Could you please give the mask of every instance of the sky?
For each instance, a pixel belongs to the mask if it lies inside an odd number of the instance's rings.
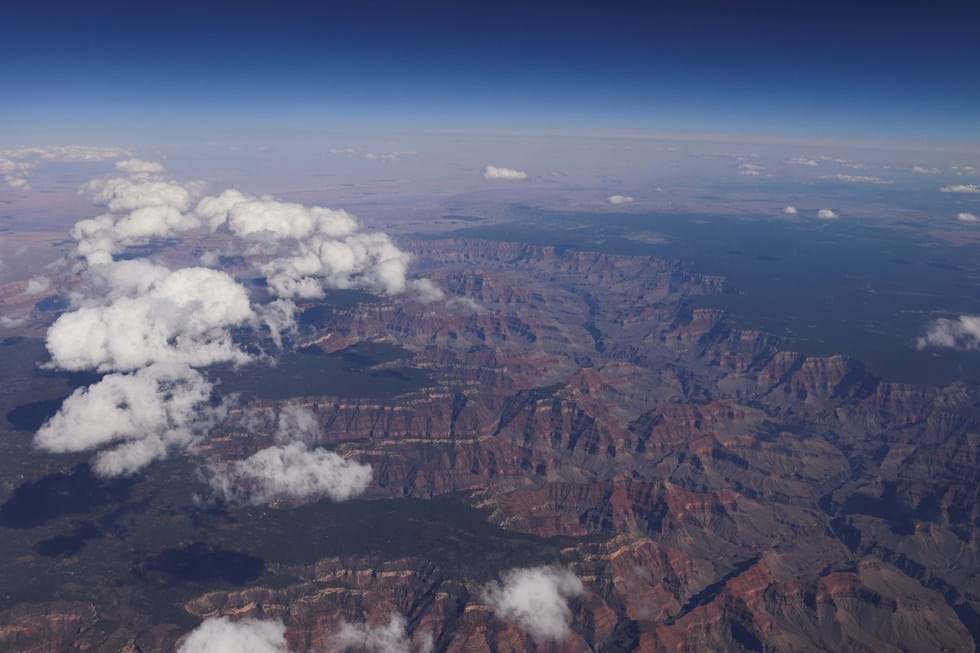
[[[173,143],[222,135],[288,141],[322,131],[581,131],[628,132],[800,142],[853,142],[980,149],[980,43],[976,38],[980,4],[931,3],[900,7],[900,3],[564,2],[291,2],[280,2],[133,3],[129,2],[40,2],[7,4],[0,22],[0,141],[8,145],[65,142]]]

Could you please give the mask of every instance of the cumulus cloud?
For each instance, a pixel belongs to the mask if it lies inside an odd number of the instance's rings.
[[[346,211],[252,197],[232,188],[217,196],[203,198],[195,212],[214,229],[226,228],[237,236],[248,239],[263,239],[272,244],[274,255],[259,267],[266,274],[270,290],[281,298],[322,298],[325,288],[359,288],[396,295],[409,291],[422,301],[433,301],[442,297],[442,292],[427,280],[410,281],[407,276],[411,256],[397,247],[388,235],[381,232],[360,232],[356,219]]]
[[[839,181],[849,183],[863,183],[885,185],[892,185],[894,181],[880,178],[876,176],[860,175],[835,174],[821,176],[818,178],[824,180]]]
[[[76,254],[85,257],[90,264],[108,263],[121,247],[140,244],[156,237],[170,237],[200,227],[200,222],[196,216],[188,212],[196,189],[193,185],[186,187],[172,182],[139,177],[101,179],[91,182],[87,187],[94,192],[94,200],[108,207],[109,213],[77,222],[70,233],[77,244]]]
[[[174,182],[155,180],[145,180],[120,177],[105,179],[99,179],[89,183],[88,188],[93,191],[95,200],[108,207],[109,211],[118,212],[130,211],[151,206],[164,206],[171,207],[183,212],[190,208],[192,199],[192,191]]]
[[[159,363],[130,374],[109,374],[92,386],[78,389],[65,400],[57,414],[45,423],[35,436],[35,445],[47,451],[60,453],[85,451],[112,447],[96,455],[94,467],[97,474],[108,477],[133,474],[152,462],[164,458],[172,451],[189,447],[212,425],[221,410],[209,405],[212,387],[200,373],[180,364]]]
[[[272,200],[268,198],[255,198],[234,189],[229,189],[217,196],[204,198],[197,206],[196,213],[207,221],[214,231],[225,224],[233,234],[243,238],[265,235],[275,239],[302,239],[318,234],[334,238],[349,236],[358,230],[358,224],[355,218],[346,211]]]
[[[222,617],[206,619],[180,643],[177,653],[287,653],[288,649],[285,636],[286,630],[284,624],[278,620],[243,619],[235,621]]]
[[[961,350],[973,350],[980,349],[980,316],[962,315],[955,319],[937,319],[928,326],[926,335],[917,339],[916,344],[920,350],[932,347],[941,348],[949,348]]]
[[[798,214],[798,210],[793,206],[787,206],[783,208],[783,213],[787,215],[791,215],[794,216]]]
[[[153,271],[151,279],[115,284],[110,275],[107,283],[117,298],[105,305],[84,306],[61,315],[48,331],[46,343],[54,366],[69,370],[95,369],[100,371],[131,370],[161,362],[180,363],[197,367],[220,362],[245,362],[249,358],[233,344],[227,328],[245,323],[254,318],[246,290],[226,273],[205,268],[185,268],[160,276],[158,270]]]
[[[257,505],[275,503],[280,501],[305,502],[328,498],[334,501],[344,501],[364,492],[372,479],[372,467],[345,459],[333,452],[307,447],[304,443],[295,442],[285,445],[276,445],[259,451],[246,459],[213,465],[209,482],[218,495],[231,502]]]
[[[961,212],[957,214],[957,220],[963,222],[969,222],[971,223],[980,221],[977,215],[967,212]]]
[[[910,169],[914,172],[919,174],[936,175],[942,173],[939,169],[935,167],[931,167],[916,165]]]
[[[939,188],[939,192],[954,193],[980,193],[980,185],[972,184],[956,184],[952,185],[946,185]]]
[[[526,172],[510,168],[487,165],[484,172],[484,179],[491,180],[525,180],[529,177]]]
[[[340,628],[331,641],[332,645],[347,650],[363,651],[367,653],[409,653],[413,651],[420,653],[428,653],[434,648],[431,633],[421,633],[411,640],[407,635],[405,619],[400,615],[393,615],[386,625],[372,626],[366,623],[356,624],[341,622]]]
[[[585,592],[583,584],[571,571],[547,566],[512,570],[503,575],[503,583],[491,583],[484,588],[483,598],[494,610],[495,614],[500,618],[514,622],[538,640],[563,641],[568,634],[571,617],[568,600]]]
[[[616,194],[607,197],[608,202],[613,205],[620,205],[633,203],[634,199],[632,196],[620,195],[621,194]]]
[[[761,172],[765,167],[754,163],[744,162],[739,164],[738,169],[738,174],[745,176],[761,176]]]
[[[820,209],[817,213],[817,218],[826,220],[830,220],[838,218],[839,214],[830,209]]]

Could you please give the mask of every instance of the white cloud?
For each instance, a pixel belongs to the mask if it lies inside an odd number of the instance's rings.
[[[739,163],[738,170],[738,174],[745,176],[755,176],[753,177],[761,176],[761,171],[765,169],[763,166],[756,164],[747,162]]]
[[[928,326],[926,335],[917,339],[916,344],[920,350],[932,347],[965,350],[973,350],[980,349],[980,316],[962,315],[955,319],[937,319]]]
[[[87,187],[95,192],[95,200],[107,206],[109,213],[76,222],[70,235],[78,242],[76,253],[85,257],[90,264],[108,263],[121,247],[143,243],[155,237],[169,237],[200,227],[198,217],[188,213],[195,188],[182,186],[172,182],[131,177],[102,179],[90,183]]]
[[[100,371],[131,370],[162,361],[200,366],[226,361],[245,362],[249,358],[233,345],[227,328],[245,323],[254,318],[246,290],[226,273],[205,268],[186,268],[160,276],[156,270],[147,281],[134,280],[123,289],[117,286],[111,293],[117,297],[107,305],[85,306],[61,315],[49,329],[46,342],[54,366],[69,370],[96,369]],[[127,292],[139,293],[135,296],[126,296]]]
[[[915,165],[910,169],[914,172],[919,174],[936,175],[942,173],[938,168]]]
[[[318,234],[334,238],[349,236],[357,231],[358,223],[352,215],[345,211],[316,206],[307,206],[296,203],[280,202],[267,198],[254,198],[234,189],[228,189],[218,196],[204,198],[198,205],[196,213],[207,220],[214,230],[226,224],[231,232],[242,238],[265,235],[275,239],[303,239]]]
[[[963,222],[971,222],[969,223],[980,221],[977,215],[967,212],[961,212],[957,214],[957,220]]]
[[[266,275],[270,289],[281,298],[322,298],[324,288],[359,288],[396,295],[413,289],[406,277],[411,255],[397,248],[387,234],[377,232],[355,234],[341,240],[319,235],[298,241],[290,254],[273,260],[260,267]],[[421,292],[427,288],[418,288]]]
[[[817,166],[819,165],[817,161],[813,159],[808,158],[801,156],[795,156],[785,162],[790,165],[811,166]]]
[[[315,501],[325,497],[337,501],[347,500],[363,492],[372,480],[372,467],[345,459],[335,453],[320,449],[311,449],[299,441],[285,445],[276,445],[259,451],[246,459],[216,465],[211,468],[210,483],[217,493],[225,499],[236,503],[267,504],[279,501]]]
[[[850,183],[864,183],[884,185],[890,185],[895,182],[891,180],[886,180],[876,176],[860,175],[835,174],[831,175],[820,176],[819,179],[825,180],[838,181]]]
[[[94,192],[94,200],[108,207],[111,212],[123,212],[151,206],[168,206],[184,212],[190,209],[192,198],[191,190],[174,182],[116,177],[107,179],[99,179],[89,183],[88,188]]]
[[[817,218],[821,219],[830,220],[838,218],[839,214],[830,209],[820,209],[817,213]]]
[[[420,653],[429,653],[434,648],[431,633],[418,633],[414,639],[408,639],[405,619],[399,615],[393,615],[386,625],[372,626],[366,623],[352,624],[345,621],[341,622],[339,631],[331,638],[331,644],[344,650],[364,651],[366,653],[409,653],[414,650]]]
[[[584,589],[582,582],[570,571],[554,567],[537,567],[511,570],[503,575],[503,584],[491,583],[484,589],[483,599],[492,607],[499,618],[515,622],[535,638],[542,641],[548,640],[561,641],[568,635],[571,615],[567,600],[583,593]]]
[[[177,653],[288,653],[288,648],[285,636],[286,630],[284,624],[278,620],[243,619],[235,621],[222,617],[206,619],[180,643]]]
[[[413,299],[423,304],[428,304],[445,299],[445,292],[437,286],[430,279],[423,278],[412,280],[407,282],[407,291]]]
[[[51,285],[51,281],[47,277],[38,275],[28,280],[23,293],[30,296],[42,294],[50,289]]]
[[[489,165],[485,166],[484,179],[491,180],[525,180],[529,177],[526,172],[504,167],[499,167]]]
[[[115,167],[121,171],[131,175],[148,175],[161,174],[165,170],[162,164],[132,158],[116,162]]]
[[[980,193],[980,185],[972,184],[958,184],[954,185],[946,185],[939,188],[939,192],[956,193]]]
[[[629,204],[634,202],[634,198],[631,196],[617,194],[607,197],[608,202],[613,205],[618,205]]]
[[[257,306],[256,311],[260,323],[266,326],[273,340],[277,346],[281,347],[283,335],[293,332],[298,328],[295,320],[296,304],[290,300],[278,299],[273,301]]]
[[[25,147],[0,150],[0,175],[10,187],[21,190],[31,190],[27,176],[42,163],[53,162],[101,161],[126,155],[126,151],[116,148],[106,148],[82,146],[53,146],[51,147]]]
[[[0,328],[11,329],[16,328],[21,326],[27,322],[27,318],[25,317],[15,318],[7,316],[0,316]]]
[[[787,215],[792,215],[794,216],[798,214],[798,210],[793,206],[787,206],[783,208],[783,213]]]
[[[66,399],[57,414],[44,424],[35,437],[35,445],[49,452],[74,452],[113,447],[96,455],[95,472],[106,477],[132,474],[154,461],[165,457],[173,450],[186,448],[195,442],[212,424],[221,409],[208,406],[212,387],[201,374],[183,365],[171,364],[155,364],[131,374],[109,374],[92,386],[78,389]]]

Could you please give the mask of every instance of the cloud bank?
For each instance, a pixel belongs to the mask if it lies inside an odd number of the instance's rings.
[[[837,219],[840,215],[830,209],[820,209],[817,213],[817,218],[819,219],[830,220]]]

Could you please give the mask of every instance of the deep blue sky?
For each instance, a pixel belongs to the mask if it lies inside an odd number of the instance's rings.
[[[258,134],[340,127],[407,129],[617,129],[668,132],[949,144],[980,143],[980,2],[899,7],[896,3],[798,3],[448,2],[201,2],[178,8],[179,3],[35,2],[4,3],[0,13],[0,141],[126,140],[201,137],[211,130],[240,130]]]

